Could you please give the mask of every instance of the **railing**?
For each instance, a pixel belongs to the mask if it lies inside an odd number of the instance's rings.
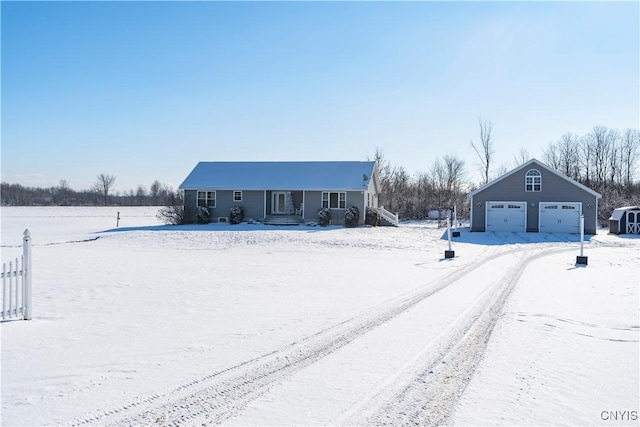
[[[25,230],[23,241],[23,255],[19,258],[15,258],[15,262],[9,261],[7,270],[7,263],[3,263],[1,276],[2,282],[2,320],[20,319],[29,320],[32,318],[31,252],[31,236],[29,230]]]
[[[398,213],[394,214],[388,211],[382,206],[381,205],[378,209],[380,214],[384,219],[390,223],[395,226],[399,226],[399,218]]]

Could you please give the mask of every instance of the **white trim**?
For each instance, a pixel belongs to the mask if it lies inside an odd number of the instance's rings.
[[[243,190],[233,190],[232,194],[233,202],[242,202],[243,200]],[[238,201],[236,198],[236,193],[239,193],[240,195],[240,197]]]
[[[264,206],[263,209],[264,214],[263,218],[266,218],[267,216],[267,190],[264,190],[263,205]]]
[[[305,217],[305,207],[304,209],[305,203],[305,199],[306,193],[303,189],[302,194],[302,206],[301,204],[302,210],[302,218],[304,221]]]

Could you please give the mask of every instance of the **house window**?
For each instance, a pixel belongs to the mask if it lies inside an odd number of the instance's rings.
[[[241,202],[242,200],[242,191],[234,191],[233,194],[233,201],[236,202]]]
[[[197,206],[202,207],[214,207],[215,209],[216,203],[216,191],[197,191]]]
[[[346,192],[322,192],[322,208],[340,209],[344,209],[346,206]]]
[[[527,172],[525,176],[525,192],[541,192],[541,175],[539,171],[535,169],[532,169]]]

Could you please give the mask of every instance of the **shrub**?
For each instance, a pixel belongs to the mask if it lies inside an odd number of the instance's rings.
[[[344,216],[344,222],[346,227],[355,227],[358,225],[360,216],[359,209],[355,206],[351,206],[346,209]]]
[[[198,223],[202,224],[206,224],[210,223],[211,219],[211,214],[208,208],[204,207],[200,206],[202,207],[198,207],[197,216]]]
[[[173,205],[160,208],[156,216],[160,220],[169,225],[180,225],[186,222],[184,207],[183,205]]]
[[[244,216],[244,212],[242,207],[235,206],[230,209],[230,213],[229,220],[231,224],[240,224],[242,221]]]
[[[374,208],[368,208],[366,209],[365,218],[365,224],[374,226],[378,226],[380,222],[380,214],[378,210]]]
[[[331,210],[328,208],[321,208],[318,212],[318,224],[322,226],[326,226],[330,223],[331,219]]]

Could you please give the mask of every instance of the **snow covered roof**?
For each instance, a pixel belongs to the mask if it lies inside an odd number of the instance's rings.
[[[534,158],[510,171],[484,185],[469,194],[468,197],[470,198],[481,192],[487,188],[525,168],[533,166],[539,167],[565,180],[598,198],[602,198],[601,194],[591,189],[554,169]]]
[[[371,161],[364,162],[352,161],[318,161],[316,162],[199,162],[179,187],[184,190],[191,189],[263,190],[361,190],[367,187],[374,172],[375,162]]]
[[[639,210],[640,212],[640,206],[629,206],[625,207],[615,208],[609,220],[620,220],[624,214],[628,211]]]

